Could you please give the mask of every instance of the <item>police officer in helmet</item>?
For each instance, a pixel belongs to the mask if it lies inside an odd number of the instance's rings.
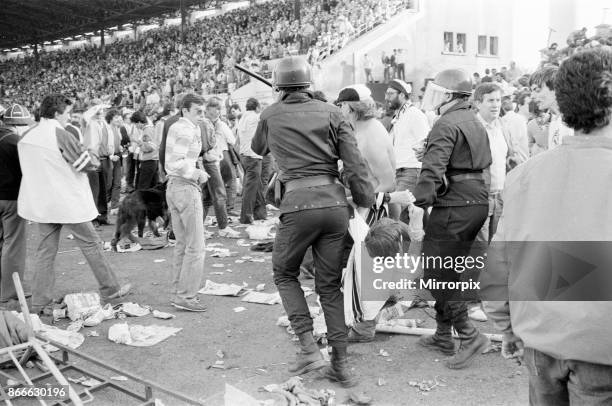
[[[416,200],[414,204],[424,209],[433,207],[425,228],[423,252],[426,256],[456,257],[469,255],[473,243],[488,214],[488,196],[487,173],[492,161],[487,132],[475,115],[468,100],[472,90],[471,78],[465,71],[458,69],[449,69],[441,72],[428,84],[423,99],[423,109],[436,111],[439,116],[428,136],[421,172],[414,193]],[[421,337],[419,344],[453,356],[446,361],[447,367],[454,369],[466,368],[488,344],[488,339],[473,326],[467,315],[467,305],[465,301],[457,301],[457,292],[444,289],[431,289],[431,294],[437,300],[435,305],[437,329],[434,335]],[[424,279],[450,282],[462,280],[459,268],[445,269],[434,263],[424,269]],[[460,345],[457,351],[451,334],[452,326],[458,332]]]
[[[280,223],[274,244],[273,261],[274,280],[293,329],[300,339],[300,350],[295,361],[289,364],[289,371],[296,375],[323,368],[323,375],[347,387],[358,384],[347,363],[347,328],[345,324],[341,284],[343,251],[347,234],[350,212],[343,185],[339,181],[338,159],[343,161],[343,178],[351,191],[354,203],[361,208],[370,207],[374,202],[374,191],[368,180],[366,165],[358,149],[351,127],[338,108],[315,99],[308,88],[311,84],[311,69],[304,59],[297,57],[286,57],[279,62],[273,73],[273,84],[280,93],[279,100],[263,111],[252,144],[253,151],[261,156],[271,152],[277,162],[284,191],[280,207]],[[312,247],[316,272],[315,283],[325,317],[328,341],[332,348],[331,366],[324,361],[314,340],[312,319],[298,278],[303,257],[308,247]]]

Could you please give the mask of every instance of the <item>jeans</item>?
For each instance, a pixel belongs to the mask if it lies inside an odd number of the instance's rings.
[[[228,151],[223,151],[223,159],[220,163],[220,170],[223,181],[225,185],[227,201],[226,202],[227,210],[233,210],[235,205],[236,195],[237,191],[236,178],[236,168],[231,159],[231,157]]]
[[[201,192],[196,185],[172,178],[168,181],[166,196],[171,217],[173,231],[176,239],[173,262],[173,286],[178,297],[189,299],[194,298],[200,288],[204,271],[205,247],[202,201]]]
[[[119,206],[119,201],[121,189],[121,160],[113,162],[108,158],[101,159],[102,169],[104,173],[106,195],[107,203],[111,202],[111,208],[115,208]]]
[[[226,189],[220,171],[219,162],[204,162],[204,168],[210,177],[206,183],[207,184],[202,185],[203,220],[206,218],[209,208],[213,206],[219,230],[225,229],[228,225],[228,221],[226,205]]]
[[[94,201],[98,210],[99,216],[105,219],[107,218],[108,208],[106,196],[105,180],[104,173],[101,169],[96,172],[88,172],[87,174]]]
[[[494,192],[490,192],[488,198],[489,205],[487,217],[475,241],[490,243],[496,232],[497,228],[503,209],[503,202],[501,196],[501,191]]]
[[[144,161],[140,161],[139,170],[139,174],[136,189],[148,189],[153,187],[157,184],[158,180],[158,160],[148,160]]]
[[[249,223],[254,220],[265,219],[267,216],[265,199],[263,194],[262,173],[262,159],[253,158],[242,154],[241,159],[245,173],[243,182],[241,211],[240,216],[240,222],[245,223]]]
[[[415,188],[417,183],[420,172],[420,168],[400,168],[396,170],[396,191],[403,191],[408,190],[412,192]],[[397,204],[390,204],[390,217],[400,220],[408,224],[409,218],[408,209],[401,211],[401,206]]]
[[[398,65],[397,63],[397,68],[396,75],[398,79],[405,80],[405,67],[404,63],[399,63]]]
[[[102,248],[98,242],[99,238],[91,222],[72,224],[50,224],[42,223],[38,224],[40,240],[35,259],[33,285],[32,306],[39,309],[52,302],[52,296],[55,283],[54,262],[59,246],[60,231],[64,226],[69,228],[94,274],[100,288],[101,297],[105,298],[119,291],[119,284],[115,273],[106,259],[103,255]]]
[[[24,276],[26,255],[26,243],[25,220],[18,216],[17,211],[17,200],[0,200],[0,302],[6,302],[12,299],[17,299],[17,295],[12,276],[13,272],[17,272],[22,281]]]
[[[523,358],[529,372],[529,403],[534,406],[593,405],[612,405],[612,366],[572,360],[563,360],[555,358],[532,348],[525,348]]]
[[[272,259],[273,265],[273,277],[292,327],[297,335],[313,330],[313,323],[305,297],[298,278],[301,264],[307,249],[312,246],[315,268],[315,291],[319,295],[325,318],[330,346],[347,347],[347,328],[345,324],[343,297],[341,290],[342,268],[342,259],[349,219],[349,211],[347,207],[334,207],[332,208],[313,209],[281,214],[280,223],[274,244]]]

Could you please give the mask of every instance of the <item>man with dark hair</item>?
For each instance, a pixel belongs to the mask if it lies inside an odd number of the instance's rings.
[[[612,51],[601,49],[593,49],[574,54],[562,63],[550,85],[554,87],[559,110],[567,124],[576,132],[574,137],[561,138],[561,146],[524,163],[509,174],[504,193],[506,202],[494,243],[488,254],[490,263],[499,271],[501,286],[508,292],[505,298],[495,297],[496,302],[484,302],[485,308],[498,329],[503,333],[502,354],[505,358],[522,358],[529,371],[529,397],[531,405],[603,405],[612,402],[612,353],[610,349],[612,302],[594,298],[592,289],[582,289],[583,301],[537,301],[525,296],[526,284],[539,280],[549,280],[558,270],[546,267],[537,268],[529,264],[560,264],[550,257],[552,250],[530,248],[528,259],[512,254],[513,249],[503,241],[549,242],[560,241],[581,241],[608,242],[612,240],[612,222],[608,221],[610,212],[612,168],[612,89],[610,85],[610,73],[612,69]],[[598,252],[595,242],[588,257],[609,258],[609,248],[600,248],[605,252]],[[519,296],[526,301],[512,301]],[[600,269],[609,270],[601,262]]]
[[[339,182],[338,159],[343,161],[344,178],[351,191],[354,203],[364,212],[374,203],[373,186],[368,182],[366,165],[359,151],[351,128],[337,107],[315,100],[308,88],[311,83],[311,68],[303,59],[298,57],[286,57],[278,63],[273,73],[273,83],[281,92],[279,101],[262,112],[251,146],[254,152],[262,156],[270,152],[278,164],[284,189],[280,210],[282,214],[273,252],[273,267],[274,279],[293,328],[299,338],[301,350],[289,368],[290,373],[298,375],[327,366],[313,338],[312,319],[298,279],[300,267],[306,251],[312,245],[316,270],[315,288],[319,293],[328,331],[328,342],[332,347],[331,366],[324,370],[324,376],[345,386],[353,386],[358,383],[348,367],[347,346],[347,328],[345,324],[341,286],[343,250],[348,229],[349,211],[344,188]]]
[[[429,123],[424,113],[411,102],[410,96],[412,92],[412,86],[400,79],[390,80],[385,96],[385,100],[388,106],[393,109],[395,113],[389,133],[392,139],[396,161],[395,178],[396,187],[398,191],[408,190],[413,193],[418,178],[421,166],[421,162],[416,158],[414,148],[422,146],[430,129]],[[406,212],[401,213],[401,208],[393,203],[390,207],[390,216],[397,220],[408,221]]]
[[[55,281],[53,265],[58,249],[61,229],[65,226],[70,229],[93,272],[98,282],[102,299],[109,300],[123,296],[129,292],[130,284],[120,286],[113,270],[103,255],[101,247],[98,243],[99,238],[91,222],[98,215],[85,172],[96,169],[98,162],[64,127],[69,120],[72,102],[63,95],[55,94],[43,98],[40,109],[40,123],[25,135],[18,145],[19,159],[23,175],[18,200],[18,211],[20,216],[38,224],[40,238],[35,261],[34,269],[32,305],[31,310],[35,313],[51,314]]]
[[[0,310],[19,310],[18,299],[11,273],[17,272],[23,281],[26,261],[26,230],[25,221],[18,215],[17,202],[22,175],[20,167],[17,145],[21,137],[9,128],[0,125]]]
[[[102,135],[100,153],[100,160],[105,177],[106,193],[107,203],[111,203],[111,210],[118,209],[121,189],[122,163],[122,158],[121,135],[120,128],[123,124],[123,120],[120,111],[116,109],[109,109],[105,115],[105,123],[102,128]]]
[[[201,189],[203,184],[208,180],[209,176],[203,169],[197,167],[197,162],[202,150],[202,134],[199,123],[204,120],[204,99],[193,94],[186,94],[181,103],[181,118],[171,125],[167,135],[165,153],[165,170],[168,177],[168,182],[166,195],[176,241],[173,263],[173,282],[174,296],[171,300],[171,304],[180,309],[196,312],[206,311],[206,307],[200,303],[197,296],[204,270],[205,246]]]
[[[573,130],[569,128],[563,123],[563,119],[560,114],[555,94],[555,81],[556,75],[559,69],[557,66],[547,66],[538,70],[532,74],[529,81],[529,85],[532,91],[532,99],[537,103],[539,110],[547,110],[552,114],[548,130],[548,141],[547,150],[555,148],[561,144],[564,137],[573,135]]]
[[[488,188],[483,171],[491,165],[491,151],[486,130],[476,117],[468,100],[472,90],[471,78],[468,73],[460,69],[449,69],[440,72],[428,86],[424,95],[425,109],[436,111],[440,116],[434,125],[428,137],[421,173],[414,192],[415,204],[425,210],[433,206],[431,213],[426,225],[423,252],[427,257],[468,256],[473,242],[487,217],[488,209]],[[436,320],[436,331],[434,335],[420,337],[419,344],[453,356],[446,361],[446,367],[453,369],[466,368],[489,344],[489,340],[474,327],[468,317],[466,301],[456,301],[454,292],[446,289],[431,289],[431,293],[435,300]],[[448,282],[460,281],[461,273],[433,265],[424,268],[424,279]],[[459,335],[460,346],[456,353],[451,333],[453,327]]]
[[[150,122],[146,115],[141,111],[137,111],[132,114],[130,120],[142,134],[138,147],[139,151],[138,160],[138,174],[136,184],[136,189],[147,189],[155,186],[158,182],[158,168],[159,164],[158,157],[158,142],[156,138],[155,128]]]
[[[220,118],[221,101],[215,97],[211,97],[206,104],[205,115],[206,119],[204,123],[209,127],[208,132],[213,131],[216,144],[211,150],[205,152],[203,158],[204,168],[209,176],[208,182],[203,187],[203,209],[205,218],[209,209],[213,205],[217,223],[219,236],[227,238],[240,238],[240,233],[229,226],[227,203],[228,199],[234,200],[236,193],[236,179],[235,172],[232,168],[233,164],[229,155],[228,148],[236,142],[231,130]]]
[[[238,134],[240,146],[241,161],[244,169],[244,176],[242,190],[242,203],[240,217],[240,222],[244,224],[249,224],[256,220],[261,220],[267,218],[266,203],[263,193],[266,186],[262,184],[262,156],[255,153],[251,147],[251,143],[256,131],[259,120],[260,104],[258,100],[254,98],[248,98],[246,105],[246,111],[241,118],[238,124]]]

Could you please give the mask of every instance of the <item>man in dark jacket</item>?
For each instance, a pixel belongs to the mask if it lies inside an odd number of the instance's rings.
[[[492,159],[486,130],[476,117],[467,100],[472,90],[471,78],[466,72],[456,69],[449,69],[439,73],[434,80],[434,86],[429,85],[424,97],[440,116],[429,134],[420,176],[414,192],[416,206],[426,209],[434,206],[426,225],[423,252],[426,257],[456,258],[469,255],[473,243],[488,214],[488,186],[483,171],[491,165]],[[454,369],[465,368],[488,344],[488,339],[473,326],[468,318],[466,301],[458,301],[457,291],[435,288],[430,291],[435,300],[437,330],[434,335],[421,337],[419,344],[454,356],[446,361],[447,367]],[[455,282],[461,280],[462,274],[458,268],[446,269],[431,260],[433,266],[424,268],[424,279],[447,282]],[[453,326],[459,335],[460,346],[456,354],[451,332]]]
[[[15,132],[8,128],[0,126],[0,309],[9,310],[14,310],[18,309],[17,295],[11,274],[17,272],[22,280],[24,275],[26,254],[26,245],[25,222],[17,213],[17,201],[22,176],[17,148],[19,137]]]
[[[348,368],[347,351],[347,329],[345,322],[341,285],[343,250],[347,233],[350,213],[343,186],[339,183],[338,159],[343,161],[345,179],[351,191],[354,202],[359,207],[370,207],[374,202],[374,191],[368,180],[366,165],[358,149],[351,127],[338,108],[314,99],[313,93],[307,90],[311,83],[311,69],[302,58],[288,57],[280,61],[275,70],[273,79],[275,86],[281,90],[280,100],[262,112],[251,146],[254,152],[262,156],[271,152],[278,165],[284,189],[284,196],[280,205],[281,221],[276,237],[272,261],[274,278],[292,327],[299,338],[301,350],[295,363],[290,364],[289,371],[297,375],[325,367],[325,363],[313,338],[313,322],[298,279],[301,264],[306,250],[312,246],[317,275],[316,286],[324,313],[328,332],[328,341],[332,348],[331,366],[324,370],[325,376],[348,387],[358,384]]]

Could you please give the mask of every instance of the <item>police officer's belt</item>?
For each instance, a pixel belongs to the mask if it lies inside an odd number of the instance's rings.
[[[465,173],[454,175],[448,177],[449,182],[459,182],[467,180],[484,180],[485,178],[483,173],[481,172],[477,172],[475,173]]]
[[[340,183],[336,177],[329,175],[320,175],[318,176],[312,176],[300,179],[292,180],[284,184],[285,188],[285,193],[287,193],[297,189],[303,188],[320,186],[333,184]]]

